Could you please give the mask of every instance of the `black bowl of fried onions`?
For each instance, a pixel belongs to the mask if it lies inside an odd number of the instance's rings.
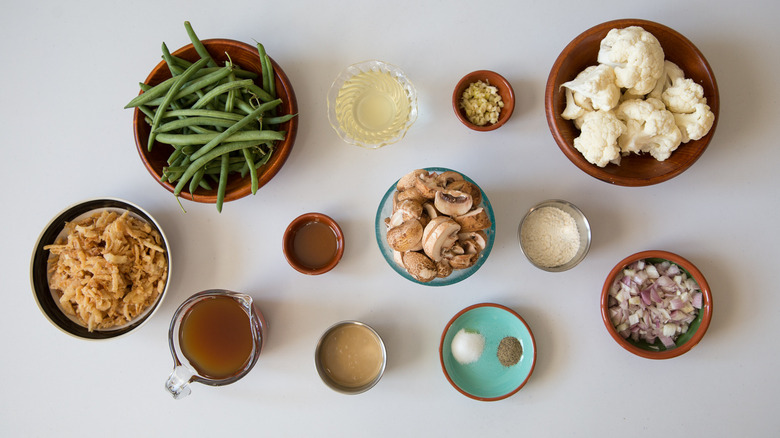
[[[170,281],[171,259],[168,242],[162,229],[152,216],[140,207],[127,201],[113,198],[88,199],[70,206],[58,213],[44,228],[37,241],[32,255],[30,272],[33,294],[42,313],[55,327],[77,338],[93,340],[110,339],[130,333],[148,321],[160,306]]]

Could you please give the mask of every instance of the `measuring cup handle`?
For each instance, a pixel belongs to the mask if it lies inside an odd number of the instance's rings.
[[[176,366],[171,374],[168,378],[165,384],[166,389],[170,392],[175,399],[180,399],[190,395],[191,391],[189,384],[193,375],[192,372],[183,366]]]

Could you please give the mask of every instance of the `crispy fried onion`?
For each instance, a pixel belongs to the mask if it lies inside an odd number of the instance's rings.
[[[132,216],[126,211],[120,215],[115,211],[102,211],[80,221],[67,223],[65,227],[66,236],[43,248],[50,251],[48,263],[49,287],[59,295],[59,302],[62,309],[90,331],[110,328],[128,323],[155,302],[164,289],[167,277],[167,259],[160,234],[149,224]]]

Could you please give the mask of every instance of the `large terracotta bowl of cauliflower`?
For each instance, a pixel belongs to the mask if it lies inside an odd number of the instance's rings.
[[[547,81],[545,93],[545,113],[552,135],[562,151],[575,165],[588,174],[603,181],[622,186],[648,186],[668,180],[687,170],[703,153],[714,135],[719,113],[719,95],[716,79],[707,60],[694,44],[675,30],[655,22],[637,19],[622,19],[602,23],[583,32],[567,45],[554,63]]]

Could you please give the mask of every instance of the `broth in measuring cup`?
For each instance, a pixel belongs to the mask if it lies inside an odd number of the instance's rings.
[[[251,295],[216,289],[200,292],[193,295],[180,305],[173,317],[169,331],[169,343],[174,362],[174,369],[166,381],[166,388],[177,400],[191,394],[190,382],[198,382],[214,386],[226,385],[241,379],[253,368],[263,347],[266,325],[263,315],[254,305]]]
[[[217,296],[196,303],[185,315],[182,321],[179,335],[182,352],[199,374],[214,379],[222,379],[233,375],[243,369],[251,358],[253,347],[253,340],[251,324],[248,314],[235,299],[225,296]]]

